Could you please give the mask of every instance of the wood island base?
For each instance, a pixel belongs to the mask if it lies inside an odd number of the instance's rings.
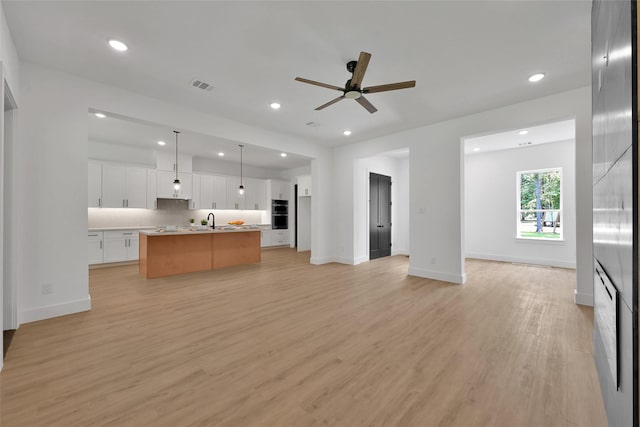
[[[244,231],[224,232],[178,233],[174,234],[145,232],[140,232],[139,259],[139,273],[146,278],[155,278],[192,272],[223,268],[233,266],[257,263],[261,262],[260,235],[260,230],[242,230]]]

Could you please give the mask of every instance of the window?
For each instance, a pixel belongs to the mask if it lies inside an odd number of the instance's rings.
[[[517,220],[517,238],[548,240],[562,240],[561,213],[562,200],[561,193],[561,186],[562,172],[561,168],[527,171],[517,171],[517,195],[518,199]]]

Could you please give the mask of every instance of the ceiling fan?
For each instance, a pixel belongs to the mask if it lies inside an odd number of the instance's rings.
[[[342,95],[318,107],[314,110],[321,110],[344,99],[354,99],[372,114],[378,110],[362,95],[366,94],[415,87],[416,82],[415,80],[361,88],[361,84],[372,54],[365,52],[361,52],[358,61],[349,61],[346,65],[347,69],[353,76],[348,80],[343,88],[299,77],[294,78],[297,81],[343,92]]]

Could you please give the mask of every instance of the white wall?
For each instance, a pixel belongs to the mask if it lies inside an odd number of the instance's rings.
[[[88,282],[86,242],[87,216],[86,212],[88,141],[88,109],[92,108],[154,123],[164,123],[168,126],[226,139],[255,144],[258,139],[264,147],[313,158],[312,174],[319,176],[314,181],[314,202],[312,206],[315,230],[323,230],[312,240],[312,255],[318,263],[331,259],[331,236],[325,231],[329,229],[329,215],[314,210],[328,209],[331,194],[327,177],[331,176],[331,151],[310,141],[257,128],[77,77],[24,61],[21,66],[20,140],[16,147],[14,161],[15,169],[12,179],[16,195],[14,205],[18,212],[13,229],[22,237],[15,242],[16,259],[15,266],[19,284],[19,322],[25,322],[88,309],[90,305]],[[45,295],[42,291],[43,285],[51,285],[53,292]]]
[[[310,250],[311,246],[311,205],[312,197],[298,197],[298,238],[297,251],[306,251]],[[290,228],[293,232],[293,227]]]
[[[335,251],[338,259],[348,258],[355,260],[356,222],[361,220],[353,205],[354,183],[356,179],[354,160],[405,147],[410,147],[410,261],[409,274],[460,283],[465,281],[464,262],[464,235],[462,179],[462,138],[482,134],[572,118],[576,118],[576,245],[577,283],[576,302],[592,305],[593,292],[592,288],[591,151],[591,97],[590,86],[443,122],[334,149],[333,182],[335,197],[335,211],[340,213],[342,220],[336,223],[334,238]]]
[[[13,192],[3,192],[0,196],[0,239],[3,243],[0,247],[0,277],[2,277],[2,292],[0,292],[0,319],[3,319],[3,324],[13,323],[12,321],[6,323],[4,304],[12,304],[12,301],[5,301],[5,280],[12,281],[6,285],[15,286],[16,278],[14,271],[14,247],[8,242],[13,241],[13,224],[6,224],[12,227],[7,228],[8,235],[4,236],[5,214],[8,222],[18,217],[13,197]],[[4,80],[9,88],[14,99],[20,108],[22,100],[20,93],[20,66],[19,59],[5,15],[2,5],[0,3],[0,57],[1,77],[0,82],[3,86],[0,92],[0,99],[4,102]],[[0,144],[0,154],[0,188],[12,187],[13,183],[12,177],[4,167],[4,163],[14,164],[13,146],[5,145],[4,134],[4,126],[5,114],[3,114],[0,129],[2,140]],[[14,142],[20,133],[18,129],[12,128]],[[6,275],[3,267],[6,262],[8,268]],[[0,335],[0,345],[3,345],[3,337]],[[8,291],[7,296],[9,300],[12,293]],[[0,360],[0,371],[4,361]]]
[[[392,181],[391,195],[392,207],[391,217],[392,227],[392,254],[409,254],[408,235],[409,224],[408,220],[409,200],[408,194],[409,180],[408,170],[402,171],[403,166],[408,169],[408,157],[405,161],[384,155],[370,157],[356,160],[356,175],[354,195],[354,211],[359,220],[355,222],[355,264],[369,260],[369,211],[370,207],[369,198],[370,173],[375,173],[390,176]],[[349,263],[349,258],[341,262]],[[403,211],[404,221],[400,218]]]
[[[569,268],[576,268],[575,189],[575,163],[574,140],[483,153],[473,153],[465,156],[465,215],[466,257],[504,261],[538,264]],[[516,239],[518,221],[517,216],[517,185],[516,172],[521,171],[562,167],[562,208],[561,227],[564,241]]]

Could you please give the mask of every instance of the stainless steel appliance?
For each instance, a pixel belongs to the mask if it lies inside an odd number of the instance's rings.
[[[274,199],[272,202],[272,219],[271,223],[272,225],[272,229],[288,229],[288,200],[278,200]]]

